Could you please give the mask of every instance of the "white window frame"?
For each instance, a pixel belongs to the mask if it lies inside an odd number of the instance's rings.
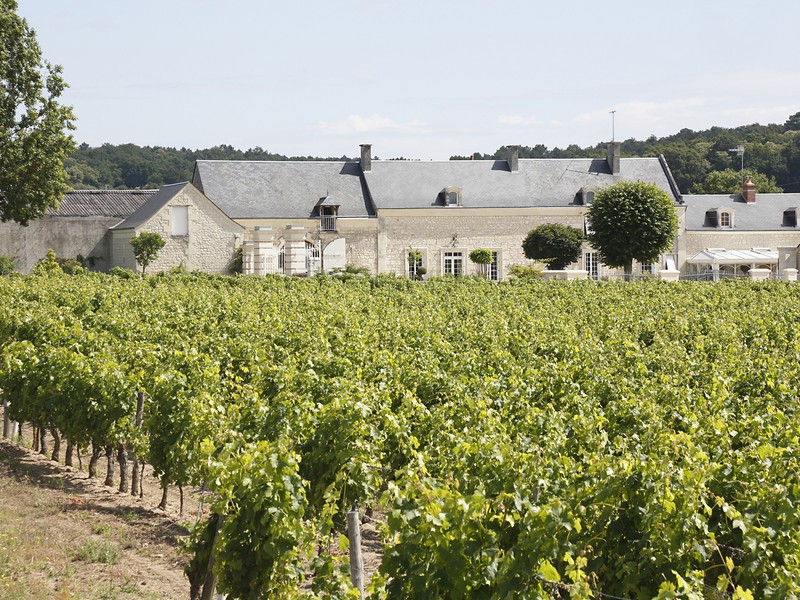
[[[456,248],[444,248],[441,253],[441,271],[442,275],[452,275],[458,277],[465,276],[466,254],[466,249]],[[448,262],[453,266],[459,264],[458,269],[448,268]]]
[[[172,235],[183,237],[189,235],[189,205],[173,205],[171,208],[171,223]]]
[[[501,267],[502,263],[502,251],[499,249],[491,249],[493,260],[488,266],[488,273],[487,278],[491,281],[499,281],[502,277],[502,271]]]
[[[600,279],[601,273],[601,265],[598,252],[594,251],[585,251],[583,256],[584,268],[587,272],[589,278],[596,281]]]

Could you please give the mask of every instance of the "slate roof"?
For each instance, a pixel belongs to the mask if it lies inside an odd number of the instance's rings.
[[[402,209],[444,207],[438,195],[447,186],[458,186],[461,190],[461,206],[494,208],[537,207],[553,207],[579,204],[576,197],[581,188],[589,186],[600,188],[622,180],[640,180],[657,185],[679,203],[680,198],[665,164],[658,158],[622,158],[619,175],[612,175],[605,159],[519,159],[519,171],[511,173],[507,161],[371,161],[371,170],[363,174],[359,162],[229,161],[197,161],[192,183],[210,198],[231,218],[306,218],[318,216],[318,206],[323,205],[326,197],[335,199],[339,217],[375,217],[375,209],[394,208]]]
[[[132,229],[140,226],[147,222],[154,216],[173,198],[186,186],[190,184],[186,182],[167,185],[158,190],[147,202],[143,204],[132,214],[122,222],[111,228],[116,230],[127,229]]]
[[[116,217],[122,219],[127,218],[132,214],[157,192],[157,190],[73,190],[66,193],[57,210],[48,210],[48,216],[63,217]]]
[[[517,172],[511,172],[506,160],[421,162],[409,161],[372,161],[372,170],[364,174],[376,208],[426,208],[441,206],[443,210],[452,210],[436,198],[445,187],[454,186],[461,188],[461,206],[491,208],[544,207],[562,207],[580,203],[575,199],[582,187],[602,188],[622,180],[639,180],[654,184],[665,191],[676,202],[680,201],[666,169],[658,158],[621,158],[620,173],[615,176],[611,173],[606,159],[519,159]]]
[[[317,204],[328,195],[334,198],[339,206],[338,217],[368,217],[374,215],[358,162],[346,161],[303,162],[299,161],[213,161],[201,160],[196,162],[193,184],[231,218],[306,218],[317,216]]]
[[[686,215],[685,228],[689,231],[713,231],[718,228],[704,226],[706,211],[727,208],[733,210],[733,231],[789,231],[800,230],[800,228],[783,226],[783,214],[786,209],[800,208],[800,193],[783,193],[781,194],[757,194],[755,203],[749,204],[745,202],[741,195],[685,195]]]

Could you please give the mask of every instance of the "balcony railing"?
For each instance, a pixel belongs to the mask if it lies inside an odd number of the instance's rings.
[[[336,222],[337,217],[335,216],[321,216],[321,231],[337,231]]]

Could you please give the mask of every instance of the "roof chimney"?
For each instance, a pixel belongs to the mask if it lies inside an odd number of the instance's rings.
[[[751,204],[755,203],[756,199],[756,195],[757,189],[756,185],[752,181],[751,176],[747,176],[745,182],[742,187],[742,196],[746,202],[746,203]]]
[[[361,159],[360,163],[363,172],[367,172],[371,171],[371,144],[360,144],[361,152]]]
[[[619,142],[613,141],[608,144],[607,151],[607,162],[612,174],[617,176],[620,172],[620,149],[621,143]]]
[[[507,159],[510,171],[513,172],[518,172],[519,151],[520,145],[508,145],[507,147],[508,155],[508,159]]]

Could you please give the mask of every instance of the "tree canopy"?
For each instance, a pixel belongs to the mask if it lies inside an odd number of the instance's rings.
[[[49,208],[55,208],[67,189],[64,161],[76,147],[69,132],[74,129],[74,117],[71,107],[60,104],[59,99],[67,85],[63,80],[61,67],[45,61],[33,31],[25,20],[17,15],[17,0],[0,0],[0,221],[14,220],[24,225],[31,220],[43,216]]]
[[[469,253],[469,257],[472,262],[479,265],[482,277],[488,278],[489,274],[489,266],[493,261],[493,253],[491,249],[485,248],[476,248]]]
[[[525,256],[529,259],[547,262],[549,267],[556,270],[564,269],[579,258],[583,242],[585,238],[583,231],[577,228],[557,223],[546,223],[531,230],[522,242],[522,246]]]
[[[132,238],[130,242],[132,247],[137,264],[142,265],[142,274],[146,272],[146,267],[156,259],[159,251],[164,247],[165,241],[160,234],[151,232],[142,232],[137,236]]]
[[[633,259],[645,264],[655,262],[661,253],[670,248],[677,234],[678,224],[673,202],[667,194],[655,185],[639,181],[622,181],[599,191],[586,214],[591,230],[587,238],[598,252],[602,262],[611,267],[623,267],[627,276],[631,273]]]
[[[695,184],[692,188],[692,193],[699,194],[737,194],[741,192],[743,182],[741,172],[730,169],[726,169],[722,171],[713,171],[708,174],[702,183]],[[756,187],[759,193],[780,193],[784,190],[776,184],[774,178],[768,177],[760,173],[748,173]]]

